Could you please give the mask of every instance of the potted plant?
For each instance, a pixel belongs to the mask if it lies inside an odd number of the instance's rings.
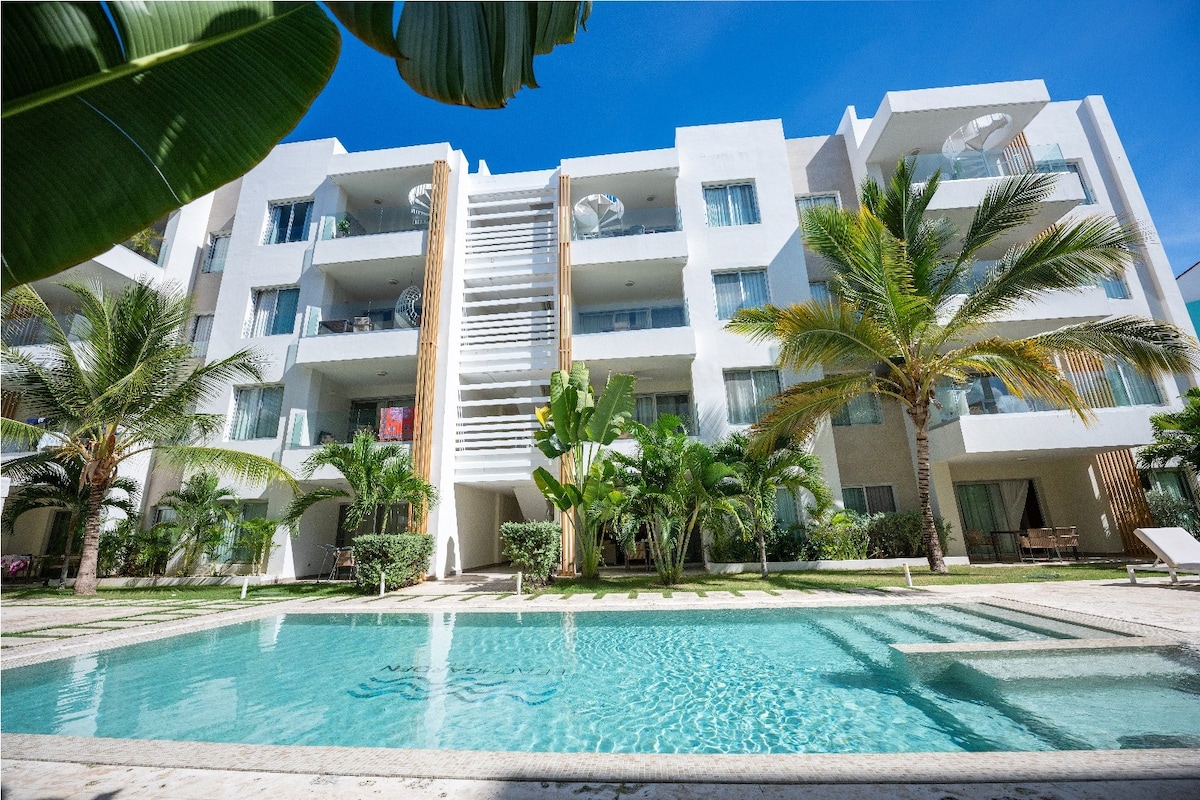
[[[349,236],[351,226],[351,222],[347,217],[337,222],[336,229],[336,238],[343,238]]]

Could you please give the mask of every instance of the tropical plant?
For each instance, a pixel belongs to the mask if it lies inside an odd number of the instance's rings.
[[[378,589],[382,572],[386,592],[419,582],[426,571],[433,553],[433,538],[425,534],[401,533],[397,534],[366,534],[355,537],[353,543],[355,566],[356,587],[362,592],[369,593]]]
[[[437,504],[438,494],[436,488],[413,471],[410,452],[406,446],[393,443],[379,443],[372,430],[359,430],[349,444],[333,442],[325,444],[302,464],[300,474],[301,479],[309,479],[320,467],[329,466],[339,471],[349,486],[349,491],[338,487],[321,486],[296,497],[285,512],[284,521],[294,530],[305,512],[315,504],[331,498],[347,498],[351,500],[345,518],[348,530],[357,530],[370,519],[374,533],[395,533],[404,526],[406,509],[415,521]]]
[[[81,463],[73,460],[64,464],[54,461],[47,461],[34,465],[25,473],[23,481],[4,502],[3,514],[0,520],[7,529],[12,530],[17,520],[27,512],[39,509],[51,509],[64,511],[70,514],[65,545],[63,565],[57,585],[60,589],[65,586],[73,548],[83,541],[90,492],[82,478]],[[139,484],[131,478],[119,476],[109,484],[109,490],[101,500],[101,514],[116,510],[128,517],[137,517]]]
[[[1184,394],[1185,405],[1182,410],[1157,414],[1150,417],[1154,442],[1142,448],[1138,453],[1139,463],[1145,470],[1166,466],[1176,460],[1186,465],[1194,472],[1200,472],[1200,388],[1193,387]]]
[[[823,257],[831,274],[832,297],[782,308],[771,305],[738,311],[727,327],[759,341],[778,341],[780,366],[800,372],[821,368],[825,377],[796,384],[773,398],[772,409],[755,427],[766,443],[779,434],[806,438],[827,416],[867,393],[900,402],[915,431],[918,497],[930,570],[947,571],[934,524],[930,494],[929,426],[937,389],[948,384],[962,384],[976,376],[995,376],[1015,397],[1073,411],[1084,423],[1093,420],[1092,410],[1057,362],[1059,357],[1118,358],[1147,373],[1190,371],[1196,362],[1195,340],[1174,325],[1132,315],[1076,324],[1021,339],[1004,339],[988,327],[1002,316],[1051,290],[1080,291],[1126,269],[1141,238],[1135,228],[1096,215],[1051,225],[1027,242],[1012,245],[978,281],[972,277],[979,259],[1033,219],[1054,186],[1054,174],[1026,174],[999,181],[986,192],[966,231],[959,236],[947,219],[926,215],[941,176],[935,173],[923,186],[913,183],[913,160],[901,160],[885,188],[867,178],[861,188],[861,211],[816,206],[801,213],[804,244]]]
[[[215,399],[237,381],[261,381],[261,356],[247,350],[197,366],[184,330],[191,313],[189,299],[170,290],[135,282],[118,293],[97,285],[68,284],[64,287],[75,296],[85,323],[77,341],[71,341],[40,297],[31,287],[19,287],[6,295],[40,320],[49,342],[33,352],[2,346],[4,388],[20,393],[22,408],[46,421],[46,429],[7,418],[0,421],[2,435],[32,449],[48,437],[51,445],[3,464],[4,473],[19,483],[47,461],[78,465],[89,492],[84,539],[74,593],[94,595],[102,503],[127,460],[156,454],[167,462],[195,471],[208,469],[245,483],[293,479],[273,460],[252,454],[199,444],[222,431],[224,415],[198,413],[194,409]]]
[[[1151,520],[1158,527],[1180,527],[1186,529],[1194,536],[1200,537],[1200,511],[1191,501],[1174,493],[1156,488],[1146,493]]]
[[[814,560],[863,560],[868,556],[869,539],[864,518],[852,511],[846,510],[836,510],[817,519],[808,529],[808,541],[811,555]]]
[[[153,526],[174,545],[168,561],[178,553],[183,553],[178,572],[182,575],[192,575],[201,555],[212,557],[236,523],[238,511],[236,504],[239,498],[231,489],[220,486],[220,477],[212,473],[202,472],[188,478],[179,489],[164,493],[158,502],[160,506],[171,511],[170,517]]]
[[[129,574],[136,569],[140,555],[138,551],[139,537],[141,530],[141,516],[135,513],[121,519],[113,526],[102,531],[98,547],[98,575],[105,576],[113,574]]]
[[[258,575],[266,572],[270,555],[278,546],[275,542],[275,537],[279,524],[278,520],[264,517],[241,520],[236,537],[236,548],[248,553],[253,574]]]
[[[610,460],[601,456],[602,448],[612,444],[623,431],[634,411],[633,391],[634,377],[621,374],[611,375],[600,397],[595,397],[586,363],[574,363],[569,373],[559,370],[551,374],[550,404],[537,410],[539,429],[535,433],[535,444],[548,459],[560,459],[564,479],[561,483],[546,468],[538,467],[533,473],[533,479],[544,496],[565,515],[572,514],[575,532],[579,542],[583,577],[591,579],[597,576],[602,555],[601,524],[612,515],[619,498],[614,493],[615,470]],[[574,553],[563,552],[564,562],[573,560]]]
[[[776,523],[779,491],[785,491],[794,494],[803,490],[812,496],[814,513],[820,514],[832,504],[832,495],[824,481],[820,460],[790,437],[780,437],[767,448],[752,448],[750,437],[741,432],[732,434],[716,446],[717,457],[733,466],[737,482],[736,498],[747,509],[745,517],[749,524],[748,534],[757,543],[762,577],[768,578],[767,540]]]
[[[663,414],[650,427],[633,421],[628,428],[638,445],[632,457],[614,452],[611,457],[618,469],[616,484],[620,497],[615,516],[618,527],[647,530],[650,552],[660,579],[667,586],[681,580],[691,538],[704,526],[738,513],[729,496],[735,491],[734,468],[723,462],[707,445],[688,437],[681,420],[673,415]]]
[[[175,209],[245,174],[295,127],[331,76],[341,50],[338,26],[316,3],[240,2],[236,3],[168,2],[36,3],[3,4],[3,187],[5,192],[3,278],[8,287],[48,276],[97,255]],[[420,94],[445,103],[498,109],[523,86],[536,87],[532,59],[572,40],[590,12],[590,3],[405,2],[395,23],[395,2],[327,2],[326,9],[357,38],[395,62],[401,78]],[[239,124],[214,124],[214,108]]]
[[[872,515],[865,520],[865,527],[869,542],[869,558],[889,558],[918,557],[924,554],[924,541],[922,520],[919,512],[914,510],[889,512]],[[951,524],[940,517],[935,517],[935,525],[939,542],[944,552],[946,547]]]
[[[556,523],[545,521],[530,521],[526,522],[506,522],[500,526],[500,534],[504,555],[510,559],[513,567],[523,573],[526,579],[534,586],[546,584],[560,561],[561,541],[561,527]]]

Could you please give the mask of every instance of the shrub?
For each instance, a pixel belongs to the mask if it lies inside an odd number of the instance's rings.
[[[926,556],[923,537],[921,513],[915,510],[877,514],[865,519],[865,528],[868,538],[868,552],[870,558],[888,558],[921,557]],[[935,517],[935,525],[943,553],[946,549],[948,538],[948,524],[945,520]]]
[[[1162,527],[1181,527],[1187,530],[1194,536],[1200,535],[1200,515],[1194,505],[1186,499],[1172,493],[1161,490],[1153,490],[1146,493],[1151,517],[1155,526]]]
[[[507,522],[501,525],[500,532],[504,555],[509,558],[514,568],[524,573],[524,579],[534,585],[545,585],[560,562],[561,548],[561,527],[555,523],[543,521]]]
[[[356,565],[356,585],[361,592],[370,593],[378,590],[381,568],[385,575],[385,590],[390,591],[416,583],[427,570],[433,550],[433,537],[422,534],[403,533],[399,534],[368,534],[355,537],[353,544]]]
[[[863,559],[867,556],[869,540],[863,518],[851,511],[838,511],[827,520],[815,525],[808,531],[807,538],[814,558],[818,560],[840,560]]]
[[[797,524],[787,526],[777,523],[767,535],[766,544],[768,561],[775,562],[805,561],[812,560],[812,548],[808,530],[805,526]]]
[[[757,561],[758,555],[755,542],[746,539],[736,530],[718,530],[713,533],[712,541],[708,544],[708,557],[711,562],[718,563],[743,563]]]

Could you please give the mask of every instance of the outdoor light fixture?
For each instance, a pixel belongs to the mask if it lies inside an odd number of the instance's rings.
[[[630,281],[626,281],[624,285],[627,287],[631,287],[635,285],[635,281],[629,280]]]
[[[386,371],[381,370],[376,372],[377,377],[384,377],[388,375],[387,371]]]
[[[399,281],[394,278],[390,278],[392,279],[388,279],[387,283],[390,285],[398,285]]]

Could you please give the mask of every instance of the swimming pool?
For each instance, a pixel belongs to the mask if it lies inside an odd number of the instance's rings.
[[[1116,637],[1120,634],[984,605],[956,604],[856,608],[587,612],[290,614],[3,671],[3,732],[222,742],[549,752],[675,753],[767,753],[1034,750],[1200,746],[1200,663],[1181,649],[903,654],[891,644]]]

